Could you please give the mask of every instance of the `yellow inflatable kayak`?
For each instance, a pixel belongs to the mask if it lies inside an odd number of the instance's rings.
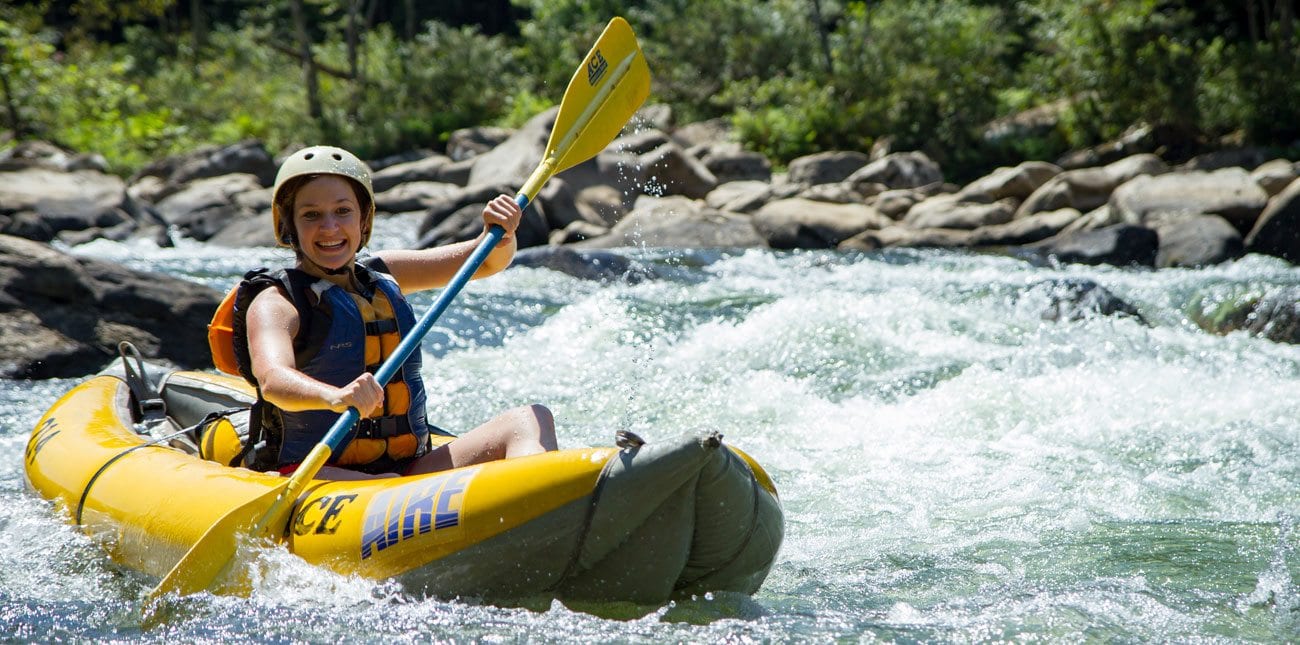
[[[410,593],[492,600],[550,595],[564,600],[663,603],[670,598],[713,591],[756,592],[770,570],[783,536],[783,516],[775,487],[763,469],[744,453],[722,444],[719,435],[709,435],[659,443],[621,442],[623,446],[559,451],[426,475],[352,482],[314,481],[297,500],[284,535],[287,548],[308,562],[345,574],[377,579],[396,578]],[[285,482],[281,476],[228,466],[201,457],[214,452],[212,436],[198,436],[210,412],[250,406],[254,394],[241,379],[203,372],[156,372],[142,380],[126,361],[74,387],[39,420],[26,447],[24,469],[30,488],[67,511],[70,520],[98,539],[116,562],[152,577],[162,578],[211,525],[233,509]]]

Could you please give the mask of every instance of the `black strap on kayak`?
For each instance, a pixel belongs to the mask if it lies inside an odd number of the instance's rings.
[[[259,386],[257,398],[249,410],[248,429],[247,437],[242,443],[240,451],[234,456],[228,465],[230,467],[242,467],[244,460],[249,453],[262,439],[262,399]]]
[[[76,524],[80,525],[82,521],[82,515],[89,492],[99,477],[114,463],[129,454],[137,450],[158,445],[176,438],[190,431],[192,429],[183,429],[138,445],[129,448],[115,455],[103,463],[88,480],[79,499],[74,516]]]
[[[129,387],[136,405],[137,421],[151,425],[165,419],[167,411],[166,405],[159,392],[148,379],[141,354],[135,346],[128,341],[123,341],[118,344],[118,350],[124,365],[125,380]]]

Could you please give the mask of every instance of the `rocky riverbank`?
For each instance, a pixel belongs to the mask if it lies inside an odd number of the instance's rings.
[[[618,256],[593,251],[628,246],[870,250],[903,247],[944,247],[1006,252],[1033,262],[1074,262],[1155,268],[1206,266],[1255,252],[1300,261],[1300,168],[1255,149],[1219,152],[1171,166],[1144,132],[1052,163],[1030,162],[996,170],[963,186],[947,183],[940,165],[919,151],[832,151],[795,159],[783,173],[773,173],[771,161],[730,141],[721,121],[673,127],[665,109],[644,110],[637,133],[624,136],[595,158],[560,174],[543,189],[519,233],[523,262],[606,279]],[[144,236],[168,246],[173,234],[232,248],[270,245],[270,188],[278,163],[260,142],[250,141],[158,161],[126,180],[105,173],[102,160],[40,143],[23,143],[0,153],[0,343],[7,348],[0,367],[3,378],[75,376],[95,371],[112,355],[118,340],[133,340],[146,355],[190,367],[208,367],[203,329],[221,294],[192,283],[68,256],[47,244],[56,239],[71,246],[100,238],[119,240]],[[541,157],[555,114],[550,110],[516,131],[482,127],[455,133],[442,153],[423,151],[372,161],[379,216],[417,219],[422,247],[470,238],[479,231],[478,211],[491,195],[515,192]],[[1295,299],[1271,297],[1206,310],[1202,326],[1218,332],[1244,327],[1279,341],[1297,342]],[[1062,298],[1076,305],[1096,296],[1093,288],[1065,285]],[[1125,304],[1092,307],[1100,313],[1126,312]]]

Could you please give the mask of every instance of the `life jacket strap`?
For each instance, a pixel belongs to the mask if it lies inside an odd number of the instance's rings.
[[[398,333],[399,329],[396,319],[384,319],[380,320],[370,321],[365,323],[365,332],[367,336],[377,336]]]
[[[357,438],[383,439],[413,432],[407,415],[392,415],[379,417],[363,419],[356,423]]]

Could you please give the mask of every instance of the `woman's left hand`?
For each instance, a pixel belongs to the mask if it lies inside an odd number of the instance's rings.
[[[499,225],[506,231],[501,241],[511,240],[522,218],[523,211],[511,196],[501,194],[486,204],[482,213],[485,228],[485,232],[493,225]]]

